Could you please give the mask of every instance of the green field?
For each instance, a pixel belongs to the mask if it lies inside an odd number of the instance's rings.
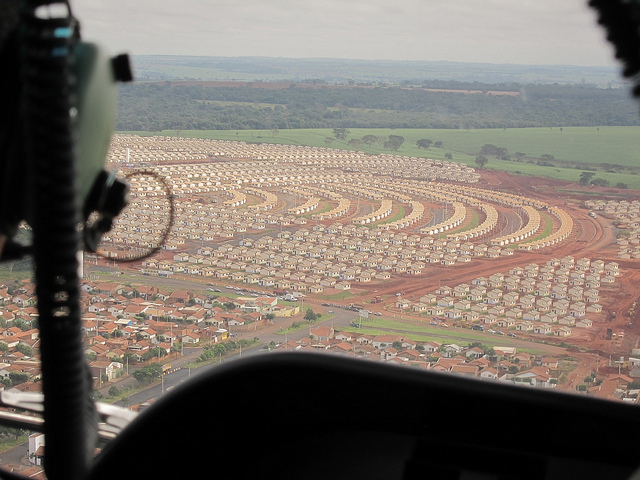
[[[354,296],[351,292],[347,291],[343,291],[338,293],[330,295],[318,295],[318,297],[324,300],[332,300],[334,301],[345,300]]]
[[[346,140],[338,140],[333,137],[331,129],[280,130],[276,133],[264,130],[210,130],[206,131],[186,130],[180,131],[181,137],[202,138],[324,147],[351,150],[357,149],[349,145],[348,140],[369,135],[384,136],[401,134],[406,140],[397,152],[392,152],[377,144],[371,146],[361,145],[356,148],[369,154],[394,153],[401,155],[445,159],[445,154],[450,153],[454,161],[475,167],[475,158],[481,147],[487,143],[506,148],[509,154],[520,152],[529,157],[539,157],[545,154],[554,155],[553,166],[540,166],[534,163],[509,161],[490,158],[485,168],[501,170],[514,174],[548,177],[577,183],[581,171],[587,168],[597,171],[597,178],[607,180],[612,187],[620,182],[625,183],[629,188],[640,189],[640,127],[567,127],[563,128],[489,129],[464,130],[460,129],[352,129]],[[443,142],[443,148],[418,149],[415,141],[425,138]],[[167,130],[158,134],[175,136],[177,131]],[[147,131],[138,134],[149,135]]]
[[[380,335],[395,332],[401,333],[407,338],[415,341],[422,342],[435,341],[441,343],[454,343],[466,345],[476,342],[479,342],[491,347],[500,346],[513,346],[513,341],[509,338],[490,335],[473,331],[469,329],[449,328],[445,328],[423,324],[408,323],[386,318],[370,318],[363,321],[360,328],[354,326],[344,327],[340,330],[356,333],[370,335]],[[518,348],[519,351],[525,351],[538,353],[543,350],[537,349],[534,343],[531,348]]]

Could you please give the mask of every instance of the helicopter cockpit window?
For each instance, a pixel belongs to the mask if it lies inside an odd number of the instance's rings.
[[[127,425],[143,417],[161,419],[157,408],[182,389],[201,396],[205,375],[223,379],[234,360],[283,352],[310,352],[327,356],[327,366],[358,359],[380,365],[387,380],[387,365],[448,379],[484,380],[489,385],[540,392],[563,392],[632,406],[640,395],[640,339],[638,269],[640,265],[640,117],[634,95],[639,19],[634,2],[539,1],[535,2],[486,1],[306,2],[133,2],[7,2],[7,27],[0,23],[3,63],[9,65],[3,99],[11,115],[0,124],[0,204],[0,426],[0,463],[26,475],[42,465],[46,433],[55,456],[65,441],[46,431],[47,412],[69,403],[48,385],[60,347],[83,366],[75,374],[89,406],[73,404],[70,410],[92,419],[70,436],[102,449],[120,436],[141,440],[140,428],[127,436]],[[93,451],[69,471],[90,476]],[[422,467],[423,431],[410,460]],[[103,46],[130,53],[112,58]],[[327,382],[322,365],[308,365]]]

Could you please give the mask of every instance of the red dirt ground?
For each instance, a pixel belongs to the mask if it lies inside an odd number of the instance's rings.
[[[574,329],[570,338],[556,341],[585,348],[607,357],[611,354],[628,353],[640,343],[640,310],[630,319],[627,314],[632,305],[640,296],[640,260],[622,260],[617,258],[614,231],[610,222],[600,216],[596,219],[589,217],[586,210],[578,206],[581,200],[594,197],[594,190],[551,179],[512,176],[503,172],[483,171],[481,186],[499,188],[509,192],[542,200],[553,206],[559,206],[572,215],[575,226],[570,237],[556,247],[536,252],[514,252],[513,256],[496,259],[474,259],[470,264],[448,267],[427,265],[425,274],[418,276],[397,276],[388,281],[352,287],[352,293],[377,291],[376,295],[387,296],[383,303],[367,305],[368,310],[382,311],[395,301],[396,293],[402,292],[408,298],[417,298],[436,289],[440,285],[454,286],[480,276],[487,276],[493,273],[506,271],[517,266],[524,266],[531,263],[544,264],[550,259],[570,255],[577,259],[582,257],[618,262],[621,273],[614,285],[600,287],[603,312],[591,330]],[[581,357],[586,376],[596,368],[595,355]],[[585,190],[584,196],[572,193],[570,199],[559,198],[558,187],[573,191]],[[612,328],[614,333],[624,332],[624,337],[615,336],[613,340],[605,340],[606,328]],[[603,197],[620,192],[613,189],[600,189]],[[574,376],[583,374],[582,369],[578,368]],[[612,318],[611,312],[616,312],[616,319]],[[361,299],[353,300],[362,303]]]

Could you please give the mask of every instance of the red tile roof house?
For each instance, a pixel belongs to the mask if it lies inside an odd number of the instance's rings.
[[[478,377],[478,367],[473,365],[458,364],[451,367],[451,373],[454,373],[465,376]]]
[[[372,344],[376,348],[380,348],[384,345],[385,346],[391,346],[395,341],[402,342],[404,341],[404,337],[399,335],[387,334],[385,335],[379,335],[374,338]]]
[[[130,318],[134,318],[139,315],[145,312],[145,311],[148,307],[147,306],[139,305],[130,305],[125,308],[125,309],[123,313],[125,317]]]
[[[186,303],[190,300],[192,295],[187,291],[185,290],[179,290],[175,291],[169,296],[168,301],[173,302]]]
[[[327,326],[321,326],[310,329],[310,335],[314,338],[319,341],[327,341],[333,338],[335,333],[334,328]]]

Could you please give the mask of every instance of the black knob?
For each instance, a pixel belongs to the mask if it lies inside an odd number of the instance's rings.
[[[116,81],[129,82],[133,80],[133,76],[130,64],[129,56],[126,54],[121,54],[112,58],[112,66],[114,74]]]

